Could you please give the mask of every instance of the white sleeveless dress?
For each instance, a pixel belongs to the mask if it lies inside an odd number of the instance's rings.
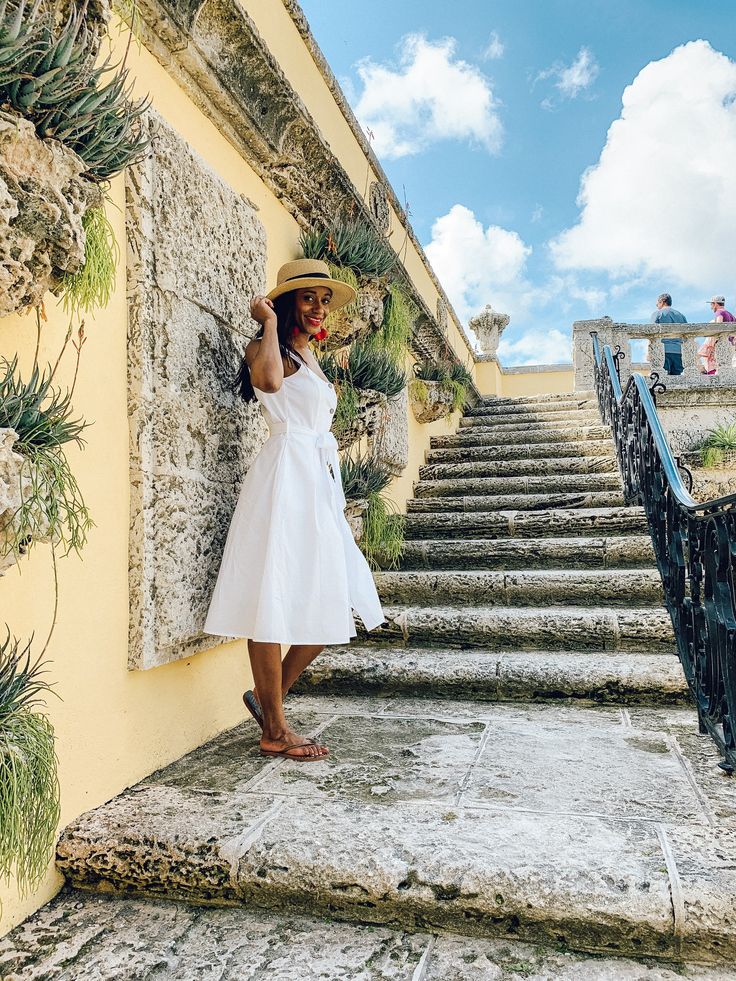
[[[255,392],[271,434],[246,474],[228,534],[222,560],[204,629],[206,633],[284,644],[339,644],[356,636],[353,609],[369,631],[383,622],[384,617],[369,566],[356,544],[343,513],[345,502],[341,483],[336,441],[330,431],[337,400],[334,387],[302,364],[275,393]]]

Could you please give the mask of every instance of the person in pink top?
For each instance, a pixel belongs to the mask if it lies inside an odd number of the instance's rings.
[[[698,355],[704,359],[704,366],[700,369],[704,374],[713,375],[717,373],[717,363],[715,355],[715,351],[718,335],[714,335],[707,338],[698,351]],[[713,323],[730,323],[736,321],[736,317],[725,308],[725,295],[714,295],[709,302],[714,315]],[[735,339],[733,335],[729,335],[729,342],[733,345]]]

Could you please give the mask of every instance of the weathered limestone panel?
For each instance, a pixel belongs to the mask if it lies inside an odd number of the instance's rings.
[[[243,349],[256,327],[248,315],[250,295],[264,288],[266,244],[264,231],[252,205],[210,170],[181,137],[157,115],[148,118],[153,150],[148,159],[127,173],[129,337],[129,408],[131,435],[130,638],[129,663],[132,668],[149,668],[184,657],[218,642],[201,633],[230,518],[247,467],[265,438],[265,426],[256,407],[240,402],[230,388]]]
[[[372,441],[372,449],[380,462],[387,466],[393,474],[400,475],[407,466],[409,458],[408,427],[408,390],[406,386],[397,396],[388,400],[382,408],[382,414]]]

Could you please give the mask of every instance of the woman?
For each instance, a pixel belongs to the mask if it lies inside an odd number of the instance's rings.
[[[248,471],[231,524],[205,627],[207,633],[247,638],[255,689],[243,695],[246,706],[261,727],[260,753],[308,762],[328,755],[326,748],[295,733],[285,721],[282,698],[326,644],[346,643],[356,635],[353,608],[369,631],[384,619],[369,566],[355,543],[346,520],[336,441],[329,431],[337,402],[336,392],[322,372],[310,346],[310,339],[324,339],[326,315],[355,299],[354,289],[330,277],[326,263],[304,258],[286,264],[279,270],[276,289],[251,301],[251,315],[262,326],[256,338],[248,344],[236,383],[243,398],[258,401],[271,434]],[[281,645],[290,646],[282,664]]]

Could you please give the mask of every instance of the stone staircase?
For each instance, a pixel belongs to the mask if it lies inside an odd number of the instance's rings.
[[[329,743],[331,757],[309,765],[259,757],[254,724],[246,722],[71,824],[60,841],[58,861],[72,888],[0,943],[0,976],[9,979],[215,978],[458,981],[479,979],[701,980],[732,979],[736,944],[736,797],[709,740],[700,736],[677,658],[642,512],[624,506],[610,439],[590,393],[487,401],[465,415],[456,434],[435,437],[408,508],[406,549],[401,569],[376,575],[388,619],[383,628],[349,648],[325,651],[306,674],[288,709],[296,725]]]

